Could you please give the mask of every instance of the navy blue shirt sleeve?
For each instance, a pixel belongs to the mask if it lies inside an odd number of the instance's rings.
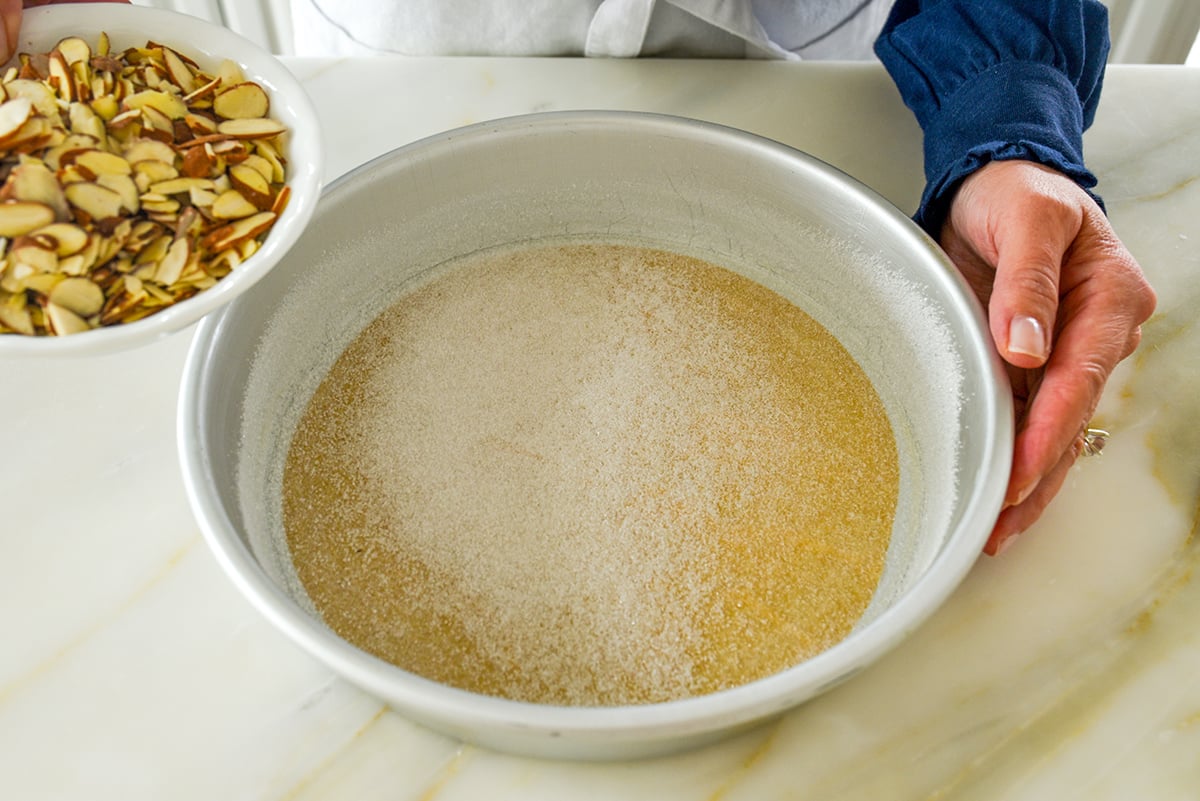
[[[1091,123],[1098,102],[1109,45],[1107,9],[1097,0],[897,0],[874,48],[923,130],[926,185],[915,220],[936,236],[955,188],[967,175],[992,160],[1025,159],[1056,168],[1090,191],[1097,181],[1084,165],[1081,134]]]

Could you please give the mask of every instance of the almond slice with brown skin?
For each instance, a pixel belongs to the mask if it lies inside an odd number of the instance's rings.
[[[151,184],[148,191],[151,193],[164,196],[189,192],[192,188],[211,189],[214,181],[206,178],[193,178],[185,176]]]
[[[18,97],[6,101],[0,105],[0,142],[12,136],[20,129],[33,113],[33,104],[28,98]]]
[[[74,155],[73,163],[84,166],[96,176],[105,175],[130,175],[132,169],[130,163],[124,158],[119,155],[98,149],[82,151]]]
[[[73,74],[61,53],[56,51],[49,54],[49,75],[47,79],[48,84],[57,91],[58,97],[65,101],[71,102],[77,99]]]
[[[14,166],[0,193],[0,198],[7,200],[15,200],[40,203],[49,206],[53,211],[56,220],[64,221],[70,218],[70,210],[61,186],[47,166],[32,161]]]
[[[68,37],[59,41],[54,48],[62,55],[69,66],[79,62],[89,62],[92,56],[92,52],[88,42],[79,37]]]
[[[175,151],[170,145],[156,140],[144,138],[138,138],[130,142],[124,149],[122,155],[132,164],[145,160],[153,160],[173,164],[175,156]]]
[[[287,130],[283,124],[270,118],[261,117],[249,119],[231,119],[218,123],[218,132],[230,136],[241,139],[270,139],[283,133]]]
[[[252,203],[260,210],[266,210],[271,208],[273,196],[268,180],[253,168],[240,164],[231,167],[228,172],[229,179],[233,187],[239,191],[245,199]]]
[[[269,97],[263,88],[254,82],[242,82],[222,90],[215,95],[212,102],[212,109],[218,116],[228,120],[239,119],[265,118],[269,109]]]
[[[118,192],[95,183],[87,182],[78,182],[67,185],[64,190],[68,202],[76,208],[84,212],[93,220],[98,221],[119,215],[123,204],[122,197]]]
[[[197,145],[189,148],[185,151],[180,170],[187,177],[209,177],[217,163],[215,155],[211,153],[209,149],[203,145]]]
[[[290,186],[284,185],[276,195],[271,210],[277,215],[282,215],[287,206],[291,192]]]
[[[30,100],[37,112],[44,116],[51,117],[58,113],[57,101],[52,90],[43,81],[19,78],[6,82],[5,87],[10,99],[22,97]]]
[[[196,89],[196,81],[191,69],[175,51],[166,47],[162,48],[165,67],[171,82],[175,84],[185,96],[192,92]]]
[[[217,252],[224,250],[237,244],[248,238],[256,236],[270,228],[277,216],[272,212],[265,211],[220,227],[206,235],[201,241],[201,245],[206,251]]]
[[[52,223],[33,232],[33,236],[48,238],[54,245],[58,257],[67,257],[79,253],[87,246],[89,235],[87,231],[75,224],[58,222],[60,223]]]
[[[0,236],[9,237],[14,237],[26,234],[50,224],[55,221],[55,211],[49,206],[42,203],[27,201],[11,201],[0,204]]]
[[[58,271],[59,261],[56,251],[52,246],[46,246],[34,238],[26,236],[16,239],[11,249],[11,257],[14,262],[29,266],[40,273],[53,273]]]
[[[196,101],[205,99],[215,93],[222,83],[220,76],[212,78],[203,84],[198,86],[183,97],[184,101],[190,104]]]
[[[211,207],[211,216],[216,219],[223,220],[233,220],[248,217],[258,212],[259,208],[244,197],[241,193],[234,189],[230,189],[217,196]]]

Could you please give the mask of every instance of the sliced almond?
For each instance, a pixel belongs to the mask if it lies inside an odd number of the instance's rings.
[[[278,216],[282,215],[287,206],[291,192],[290,186],[284,185],[277,194],[270,210]]]
[[[162,260],[175,238],[168,234],[162,234],[148,243],[139,253],[135,263],[139,265],[149,265],[152,267]],[[157,226],[161,231],[161,226]]]
[[[237,63],[229,59],[224,59],[219,64],[217,70],[217,76],[221,81],[223,86],[231,86],[243,82],[245,78],[241,68]]]
[[[70,310],[53,303],[46,303],[45,312],[52,334],[62,336],[80,333],[89,330],[89,326],[85,320]]]
[[[119,215],[123,202],[120,194],[113,190],[95,183],[86,182],[72,183],[65,188],[64,192],[69,203],[76,208],[84,212],[93,220],[101,220]]]
[[[120,112],[119,102],[115,95],[98,92],[93,91],[93,98],[89,103],[90,107],[99,117],[107,122],[112,120]]]
[[[269,183],[274,180],[274,169],[272,163],[257,153],[248,154],[243,162],[244,166],[254,169],[257,172]]]
[[[0,323],[18,334],[33,335],[35,331],[29,310],[24,306],[16,306],[8,302],[0,302]]]
[[[206,189],[192,188],[188,194],[191,205],[195,208],[209,208],[215,203],[219,195],[217,192]]]
[[[147,191],[151,185],[176,178],[180,173],[171,163],[150,159],[133,163],[134,174],[141,191]]]
[[[125,214],[136,214],[140,207],[140,191],[132,177],[121,174],[100,175],[95,181],[99,185],[115,192],[121,197],[121,207]]]
[[[149,192],[163,196],[189,192],[192,188],[211,189],[213,185],[212,180],[205,178],[179,177],[172,179],[155,183],[149,187]]]
[[[191,246],[187,239],[177,239],[170,246],[159,264],[153,279],[162,286],[169,286],[177,281],[191,254]]]
[[[181,120],[171,118],[153,106],[146,106],[142,108],[143,122],[143,135],[158,139],[170,145],[176,141],[176,123],[183,124]],[[190,137],[190,130],[184,125],[188,135],[185,139]]]
[[[132,171],[130,163],[120,155],[96,149],[82,152],[76,155],[73,160],[75,164],[84,166],[96,176],[105,175],[129,175]]]
[[[0,143],[16,133],[30,117],[34,110],[32,102],[28,97],[19,97],[5,101],[0,106]]]
[[[145,193],[140,198],[141,208],[153,219],[161,221],[166,216],[172,215],[178,212],[181,206],[180,202],[172,198],[156,195],[152,193]]]
[[[236,165],[229,168],[228,175],[233,188],[238,190],[245,198],[262,211],[271,208],[273,197],[270,185],[267,180],[257,171],[244,165]]]
[[[90,61],[92,54],[91,48],[85,39],[78,37],[69,37],[60,40],[54,49],[63,56],[67,64],[72,65],[76,63]]]
[[[56,51],[49,54],[49,75],[47,79],[50,86],[55,89],[60,99],[70,102],[77,99],[74,78],[71,70],[62,54]]]
[[[221,90],[214,97],[212,103],[213,112],[226,120],[239,119],[265,118],[269,109],[269,97],[259,84],[252,82],[243,82]]]
[[[192,103],[199,100],[203,100],[213,95],[221,85],[222,81],[219,76],[212,78],[202,85],[198,86],[190,92],[184,98],[185,102]]]
[[[259,118],[226,120],[218,124],[218,132],[230,136],[241,139],[270,139],[285,132],[286,128],[281,122],[268,118],[261,117]]]
[[[261,157],[272,165],[273,175],[268,177],[274,183],[283,183],[285,176],[285,172],[284,161],[276,149],[264,140],[256,140],[254,144],[255,154]]]
[[[11,152],[28,153],[51,144],[53,137],[54,129],[52,124],[46,117],[32,116],[15,132],[5,139],[0,145],[5,149]]]
[[[69,277],[58,283],[51,291],[48,296],[50,303],[57,305],[70,311],[82,318],[87,318],[98,313],[104,304],[104,294],[100,287],[95,283],[87,278],[81,277]]]
[[[93,78],[93,74],[87,62],[77,62],[70,65],[71,76],[74,83],[76,100],[84,102],[90,101],[93,95],[92,82]]]
[[[210,251],[220,251],[234,246],[244,240],[258,235],[266,230],[274,223],[276,216],[273,212],[265,211],[220,227],[209,233],[201,242],[201,246]]]
[[[135,310],[140,306],[147,296],[145,291],[140,281],[132,276],[126,276],[126,283],[123,290],[114,294],[107,302],[101,313],[99,323],[106,326],[130,321]],[[136,291],[130,289],[129,280],[136,282]]]
[[[107,140],[107,133],[104,119],[90,106],[82,102],[75,102],[69,106],[69,118],[72,134],[82,134],[94,137],[98,144]]]
[[[213,218],[223,220],[231,220],[245,218],[257,213],[260,209],[244,197],[241,193],[234,189],[230,189],[220,194],[211,205],[211,214]]]
[[[23,238],[21,245],[14,244],[10,257],[14,263],[31,266],[37,273],[52,273],[58,271],[59,262],[57,254],[53,247],[45,247],[32,238]]]
[[[217,158],[206,145],[197,145],[189,148],[185,151],[180,170],[185,175],[189,177],[209,177],[217,164]]]
[[[73,276],[84,275],[87,271],[87,263],[82,253],[60,258],[58,271],[64,275]]]
[[[151,108],[171,119],[183,119],[188,113],[187,106],[182,99],[165,91],[157,90],[145,90],[123,98],[122,105],[124,109],[142,109]]]
[[[142,161],[151,160],[174,164],[175,152],[171,146],[165,143],[151,139],[139,138],[132,141],[126,145],[122,154],[126,160],[132,164]]]
[[[196,87],[195,79],[191,69],[174,49],[164,47],[162,50],[164,58],[164,64],[170,80],[186,95],[194,91]]]
[[[131,129],[142,121],[143,114],[141,109],[133,108],[121,111],[110,118],[107,126],[109,131],[114,133]]]
[[[79,226],[69,223],[52,223],[36,230],[32,234],[38,237],[47,237],[54,244],[56,252],[59,257],[67,257],[78,253],[86,247],[89,236],[88,232]]]
[[[47,166],[31,161],[19,165],[13,168],[4,186],[0,191],[0,197],[6,200],[15,200],[39,203],[48,206],[56,219],[65,221],[70,217],[70,211],[62,187]]]
[[[57,114],[58,108],[57,101],[52,90],[44,83],[38,80],[18,79],[6,82],[5,87],[9,98],[27,98],[40,115],[49,117]]]
[[[50,206],[43,203],[27,201],[8,201],[0,204],[0,236],[9,237],[19,236],[50,224],[55,221],[55,212]]]

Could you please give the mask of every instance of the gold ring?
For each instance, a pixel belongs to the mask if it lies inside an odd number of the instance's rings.
[[[1099,455],[1107,443],[1110,436],[1109,432],[1102,429],[1085,426],[1084,430],[1080,434],[1082,445],[1081,456],[1092,456]]]

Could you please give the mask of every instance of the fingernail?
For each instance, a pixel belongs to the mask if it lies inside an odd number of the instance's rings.
[[[1008,350],[1013,353],[1018,353],[1035,357],[1041,359],[1047,356],[1047,345],[1045,333],[1040,322],[1031,317],[1019,315],[1012,318],[1009,330]]]
[[[1020,532],[1014,532],[1000,541],[996,549],[995,554],[996,558],[1000,556],[1014,544],[1019,537]]]
[[[1013,501],[1007,506],[1017,506],[1024,502],[1032,493],[1037,486],[1037,482],[1035,481],[1018,491]]]

